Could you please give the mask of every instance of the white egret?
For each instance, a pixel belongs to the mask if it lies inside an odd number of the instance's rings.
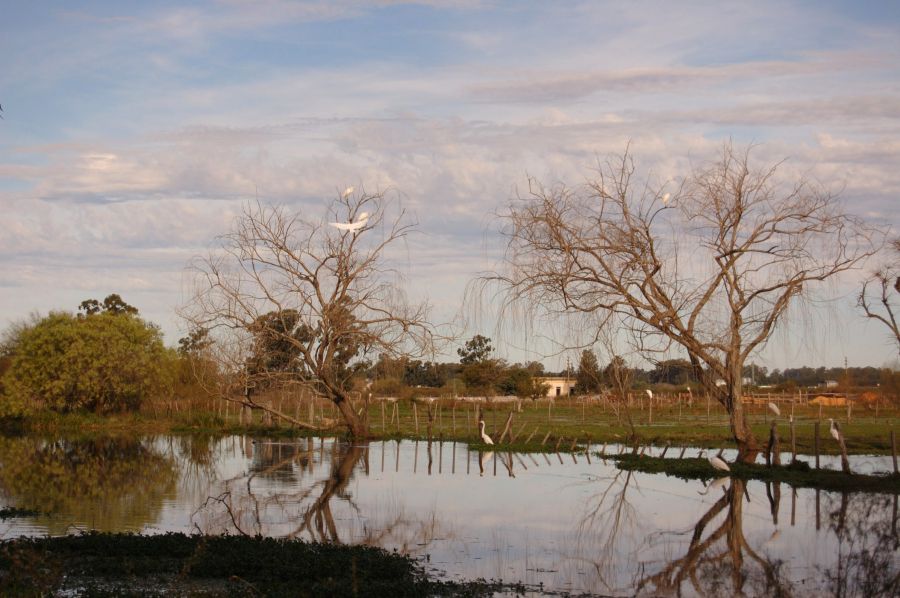
[[[354,192],[354,188],[353,186],[349,186],[342,192],[341,197],[343,199],[347,198],[349,196]]]
[[[358,231],[364,227],[367,224],[369,216],[367,212],[362,212],[357,219],[358,220],[348,223],[338,223],[336,222],[328,223],[332,226],[340,230],[354,232]]]
[[[834,421],[832,418],[829,418],[830,426],[830,434],[836,441],[840,441],[840,434]]]
[[[662,196],[661,200],[664,205],[667,204],[671,196],[670,197],[670,193],[666,193]]]
[[[714,455],[707,458],[708,461],[713,468],[721,471],[730,472],[730,469],[727,463],[717,455]]]
[[[486,434],[485,429],[485,423],[482,419],[479,423],[480,428],[480,432],[481,438],[484,443],[488,445],[493,445],[494,443],[490,437],[490,436]]]
[[[769,402],[768,405],[769,410],[775,414],[776,416],[780,416],[780,410],[776,404],[772,402]]]
[[[653,398],[653,394],[651,390],[650,389],[646,389],[645,391],[648,397],[651,399]]]

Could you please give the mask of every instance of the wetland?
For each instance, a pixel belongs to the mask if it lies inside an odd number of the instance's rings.
[[[493,451],[455,441],[380,440],[354,444],[331,438],[278,438],[244,435],[165,435],[72,437],[0,437],[0,499],[13,515],[0,521],[2,538],[76,536],[84,532],[127,533],[149,535],[182,534],[296,540],[323,546],[375,547],[409,558],[436,585],[424,593],[514,593],[622,596],[635,594],[746,595],[896,595],[900,588],[897,490],[866,492],[833,491],[750,477],[674,476],[622,466],[626,447],[609,444],[568,453]],[[886,476],[891,469],[890,455],[853,455],[854,472]],[[699,449],[688,447],[682,461],[698,463]],[[837,457],[822,457],[822,467],[838,468]],[[476,579],[504,585],[465,586]],[[110,547],[123,540],[109,536]]]

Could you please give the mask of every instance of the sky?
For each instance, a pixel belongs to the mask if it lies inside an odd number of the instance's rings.
[[[888,2],[695,2],[357,1],[215,0],[195,2],[4,2],[0,21],[0,208],[0,326],[116,292],[162,328],[170,346],[186,331],[175,310],[187,300],[187,262],[212,246],[247,201],[257,199],[323,218],[329,201],[348,185],[391,191],[420,223],[399,261],[410,295],[429,298],[439,321],[465,316],[464,336],[495,331],[491,318],[462,307],[466,284],[480,272],[495,268],[503,250],[495,217],[530,178],[581,184],[600,158],[630,149],[638,163],[661,181],[674,180],[721,150],[724,141],[757,145],[753,155],[763,161],[785,160],[783,174],[808,177],[840,192],[846,210],[881,225],[900,229],[900,4]],[[757,360],[770,368],[809,365],[884,365],[896,354],[881,329],[855,312],[853,292],[865,272],[856,272],[828,286],[832,300],[816,306],[777,333]],[[494,340],[501,355],[512,360],[539,359],[549,351],[537,341],[512,334]],[[562,367],[562,354],[543,359],[550,370]]]

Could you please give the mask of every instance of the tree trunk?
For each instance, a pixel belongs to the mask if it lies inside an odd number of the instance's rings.
[[[349,400],[345,397],[336,397],[333,400],[344,419],[352,438],[357,439],[366,439],[369,435],[369,430],[365,423],[357,414],[353,409]]]
[[[731,398],[731,408],[729,409],[731,429],[738,449],[737,461],[743,463],[754,463],[760,451],[758,442],[750,426],[747,421],[746,414],[741,397],[736,396]]]

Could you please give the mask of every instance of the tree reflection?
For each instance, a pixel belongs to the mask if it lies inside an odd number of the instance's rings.
[[[791,585],[782,574],[782,562],[769,559],[750,546],[743,532],[743,506],[745,498],[749,500],[744,480],[731,478],[728,488],[723,488],[723,494],[700,518],[690,531],[691,537],[686,551],[682,557],[670,561],[660,570],[639,580],[637,586],[639,593],[662,594],[682,594],[686,588],[701,595],[746,595],[791,596]],[[713,523],[722,513],[724,517],[716,527]]]
[[[273,450],[273,445],[254,445],[253,450],[253,464],[248,475],[226,481],[224,493],[208,500],[194,515],[195,528],[207,533],[236,532],[248,535],[266,535],[304,538],[315,541],[389,546],[407,554],[423,552],[435,536],[448,537],[447,533],[440,533],[440,525],[436,514],[424,518],[407,516],[402,505],[390,513],[363,513],[348,487],[359,469],[368,472],[368,444],[320,443],[317,448],[312,438],[289,447],[285,446]],[[328,475],[317,480],[314,473],[328,462]],[[346,508],[353,516],[336,512]],[[292,484],[285,483],[288,477],[294,479]]]
[[[637,512],[627,499],[627,493],[634,480],[632,470],[618,470],[604,491],[599,496],[594,506],[590,508],[580,523],[578,529],[578,539],[579,543],[589,536],[595,536],[599,541],[598,558],[590,560],[600,583],[608,590],[615,590],[615,584],[610,581],[615,572],[619,558],[618,547],[621,534],[631,535],[637,519]]]
[[[820,569],[827,583],[827,589],[833,596],[900,596],[900,572],[898,568],[897,552],[900,547],[897,531],[897,495],[850,493],[826,494],[825,500],[829,518],[829,529],[836,535],[838,543],[838,557],[834,567]]]
[[[36,518],[35,522],[46,527],[50,535],[64,534],[71,525],[84,526],[101,531],[120,531],[124,529],[139,529],[158,520],[164,498],[174,493],[179,476],[173,458],[162,454],[138,440],[118,437],[87,440],[62,440],[48,441],[31,438],[0,438],[0,485],[4,494],[11,503],[50,514]]]

